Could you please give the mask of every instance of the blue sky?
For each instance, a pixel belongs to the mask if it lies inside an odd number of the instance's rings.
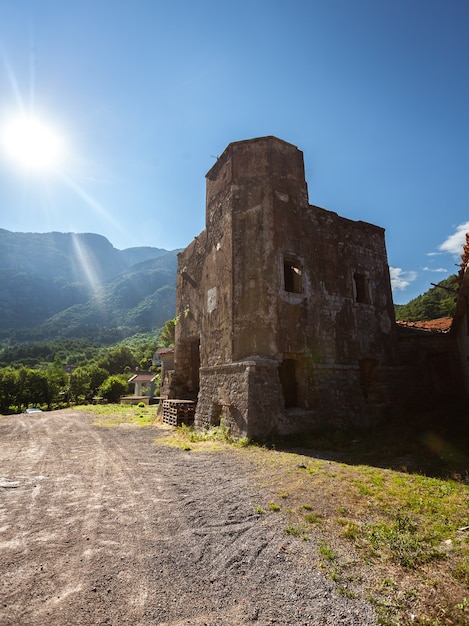
[[[105,235],[116,248],[146,245],[169,249],[184,248],[205,226],[205,175],[229,142],[272,134],[297,146],[304,154],[310,202],[350,219],[367,221],[384,227],[396,303],[406,302],[456,270],[469,222],[469,2],[465,0],[240,0],[234,3],[206,0],[82,0],[76,3],[59,0],[17,0],[0,4],[0,131],[20,111],[36,114],[64,139],[63,157],[53,170],[38,172],[21,168],[3,152],[0,158],[0,228],[23,232],[93,232]]]

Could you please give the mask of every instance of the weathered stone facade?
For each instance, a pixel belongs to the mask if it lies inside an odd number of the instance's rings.
[[[368,223],[346,219],[337,214],[309,204],[302,153],[296,147],[271,136],[230,144],[207,175],[206,229],[179,255],[177,286],[177,311],[175,367],[170,396],[197,400],[196,425],[218,424],[222,417],[236,435],[257,437],[308,430],[326,425],[353,426],[370,424],[382,418],[396,395],[394,389],[400,373],[397,334],[383,228]]]
[[[460,371],[464,393],[469,399],[469,262],[465,261],[463,256],[462,268],[460,274],[460,288],[455,315],[454,316],[452,328],[452,334],[455,338],[459,360]],[[469,247],[469,235],[466,235],[467,243]]]

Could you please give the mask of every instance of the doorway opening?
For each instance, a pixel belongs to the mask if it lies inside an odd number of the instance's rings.
[[[295,359],[285,358],[279,367],[279,376],[283,394],[285,408],[292,408],[298,406],[298,393],[297,370],[297,363]]]

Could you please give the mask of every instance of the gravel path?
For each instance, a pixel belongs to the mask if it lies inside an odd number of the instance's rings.
[[[0,626],[133,625],[192,626],[285,625],[293,626],[348,625],[365,626],[378,623],[371,605],[339,595],[333,582],[313,565],[314,541],[302,542],[285,534],[280,514],[257,515],[254,508],[263,500],[256,485],[255,465],[235,454],[187,452],[156,443],[161,431],[152,427],[126,427],[104,428],[91,425],[94,415],[70,410],[0,418]]]

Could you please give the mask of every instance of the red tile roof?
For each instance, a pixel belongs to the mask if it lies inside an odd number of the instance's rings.
[[[412,322],[408,321],[397,320],[397,324],[402,327],[412,328],[434,332],[441,332],[439,333],[449,332],[451,327],[453,318],[449,317],[443,317],[438,319],[423,321],[416,321]]]

